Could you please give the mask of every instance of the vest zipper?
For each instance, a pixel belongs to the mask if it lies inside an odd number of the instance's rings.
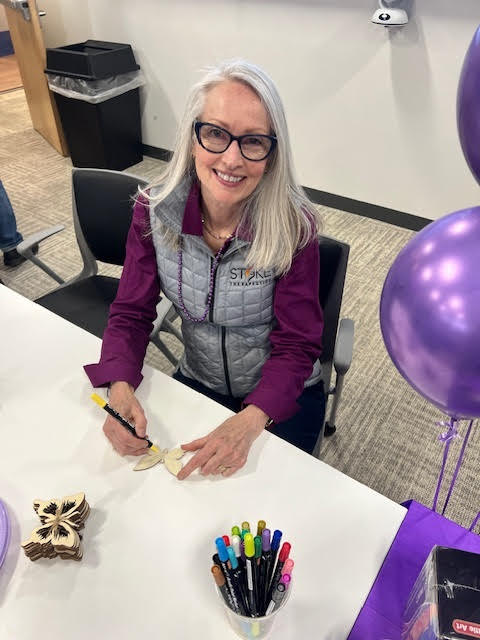
[[[223,362],[225,378],[227,388],[228,392],[228,395],[233,396],[232,392],[229,373],[228,368],[227,358],[226,345],[226,328],[222,325],[222,337],[221,342]]]
[[[215,294],[216,278],[216,271],[213,277],[212,288],[212,295],[210,304],[209,315],[209,321],[213,323],[213,311]],[[213,266],[213,262],[214,262],[212,257],[210,257],[210,274],[211,274]],[[207,294],[207,300],[208,298],[208,292]]]
[[[226,328],[222,326],[221,331],[221,344],[223,364],[225,379],[228,392],[231,397],[232,393],[230,379],[228,368],[227,356],[225,343],[226,339]],[[210,307],[209,314],[209,321],[213,323],[213,313],[215,294],[216,280],[216,276],[217,272],[216,271],[213,278],[212,287],[212,294]],[[210,274],[213,266],[213,259],[214,258],[210,257]]]
[[[212,294],[210,307],[208,317],[210,322],[213,322],[213,312],[215,295],[216,277],[219,265],[217,263],[217,268],[213,277],[212,286]],[[214,258],[210,257],[210,274],[211,274],[214,262]],[[229,240],[227,250],[226,248],[225,253],[227,252],[231,244]],[[207,301],[208,299],[208,292],[207,294]],[[224,257],[224,253],[222,257]]]

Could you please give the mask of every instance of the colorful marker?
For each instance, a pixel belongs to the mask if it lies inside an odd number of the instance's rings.
[[[227,535],[223,535],[222,537],[224,541],[226,546],[228,547],[230,545],[230,541],[228,536]]]
[[[240,567],[244,571],[245,569],[245,560],[244,547],[243,542],[240,536],[234,535],[232,537],[231,546],[233,547],[237,561]]]
[[[147,442],[148,448],[155,452],[159,452],[158,448],[146,437],[142,437],[138,436],[136,432],[135,427],[110,406],[106,401],[97,394],[93,393],[91,397],[94,401],[115,419],[136,438],[141,439]]]
[[[283,574],[279,582],[285,584],[286,588],[288,589],[289,586],[292,578],[290,574],[284,573],[286,574]]]
[[[259,606],[262,613],[266,609],[268,602],[267,602],[269,583],[269,577],[271,573],[271,565],[272,555],[271,548],[270,529],[265,528],[262,533],[262,553],[260,566],[261,570],[260,574],[260,588],[262,596]]]
[[[237,560],[241,559],[241,555],[240,550],[241,539],[239,535],[232,535],[231,544],[234,550]]]
[[[261,536],[262,535],[262,531],[264,530],[266,526],[266,522],[263,520],[259,520],[257,526],[257,536]]]
[[[236,535],[240,537],[241,537],[241,532],[239,527],[235,525],[236,526],[232,526],[231,531],[232,536]]]
[[[289,555],[291,547],[291,544],[287,542],[284,542],[279,553],[277,562],[270,586],[268,601],[272,600],[272,595],[280,581],[282,568]]]
[[[242,558],[240,546],[242,542],[240,537],[237,535],[232,535],[232,546],[239,566],[242,572],[242,583],[243,589],[246,595],[245,578],[245,561],[244,557]]]
[[[261,536],[256,535],[254,538],[255,554],[255,558],[260,561],[262,550],[262,540]],[[259,562],[256,563],[259,564]]]
[[[233,585],[227,562],[228,562],[229,558],[225,543],[222,537],[218,537],[215,541],[218,553],[218,557],[222,571],[226,581],[227,587],[229,591],[234,605],[233,609],[236,613],[240,613],[240,605],[237,598],[236,592]]]
[[[294,562],[292,558],[287,558],[281,571],[281,575],[287,574],[291,575],[294,566]]]
[[[272,538],[272,544],[271,542],[272,551],[277,551],[280,545],[280,541],[282,537],[282,531],[277,529],[276,531],[275,529]]]
[[[262,589],[260,581],[260,570],[262,550],[262,537],[258,535],[254,537],[255,555],[254,568],[255,576],[255,580],[254,582],[256,591],[255,592],[255,598],[257,603],[261,602]]]
[[[229,558],[229,566],[230,575],[233,587],[234,588],[242,615],[247,615],[248,604],[247,601],[246,591],[243,579],[243,573],[238,564],[233,548],[230,546],[226,548]]]
[[[284,584],[278,584],[266,609],[265,615],[272,613],[276,606],[278,601],[282,600],[286,589]]]
[[[242,530],[247,530],[245,531],[250,532],[250,526],[249,522],[245,521],[246,522],[242,522]]]
[[[282,536],[282,531],[278,530],[275,530],[273,534],[271,544],[272,556],[274,556],[273,561],[274,562],[275,562]]]
[[[285,574],[273,592],[271,600],[266,609],[265,615],[269,615],[271,613],[280,606],[285,596],[290,580],[283,580],[288,576],[289,579],[291,577]]]
[[[220,567],[215,564],[211,569],[212,574],[214,578],[216,584],[225,602],[230,609],[234,609],[233,601],[229,592],[227,588],[225,578]]]
[[[271,583],[273,574],[274,572],[277,559],[278,550],[280,546],[280,542],[282,537],[282,531],[278,530],[275,530],[272,537],[271,546],[272,556],[270,568],[270,573],[267,578],[268,584],[267,593]]]
[[[251,533],[247,533],[244,538],[245,546],[247,581],[247,597],[251,616],[257,616],[258,614],[257,606],[255,596],[255,579],[254,562],[255,550],[253,537]]]

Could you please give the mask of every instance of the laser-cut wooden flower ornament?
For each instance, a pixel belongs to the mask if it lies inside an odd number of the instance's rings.
[[[71,559],[80,560],[83,554],[81,543],[81,537],[77,531],[84,527],[84,522],[88,516],[90,509],[83,492],[60,499],[53,499],[45,501],[38,499],[34,500],[33,507],[39,517],[42,524],[33,531],[29,539],[21,544],[26,555],[33,561],[43,557],[52,558],[59,556],[64,559]]]
[[[179,459],[183,457],[185,452],[180,448],[175,448],[170,450],[166,449],[160,450],[156,452],[148,450],[147,454],[142,457],[134,468],[134,471],[139,471],[147,469],[162,461],[169,472],[176,476],[182,468],[182,464]]]

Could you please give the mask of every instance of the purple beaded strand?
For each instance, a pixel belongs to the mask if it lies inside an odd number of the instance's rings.
[[[224,251],[230,242],[227,242],[222,246],[216,254],[210,272],[210,276],[209,289],[207,299],[207,304],[204,312],[201,317],[193,317],[186,308],[183,298],[182,285],[183,281],[182,277],[183,263],[182,240],[180,237],[180,247],[178,251],[178,283],[177,288],[179,303],[181,308],[185,315],[190,321],[199,323],[205,320],[209,312],[213,294],[215,272],[217,268]]]

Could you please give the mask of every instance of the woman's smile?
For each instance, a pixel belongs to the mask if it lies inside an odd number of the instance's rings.
[[[234,187],[238,186],[241,181],[245,179],[245,176],[238,176],[230,174],[225,172],[221,172],[220,170],[213,169],[213,171],[217,177],[220,183],[228,187]]]

